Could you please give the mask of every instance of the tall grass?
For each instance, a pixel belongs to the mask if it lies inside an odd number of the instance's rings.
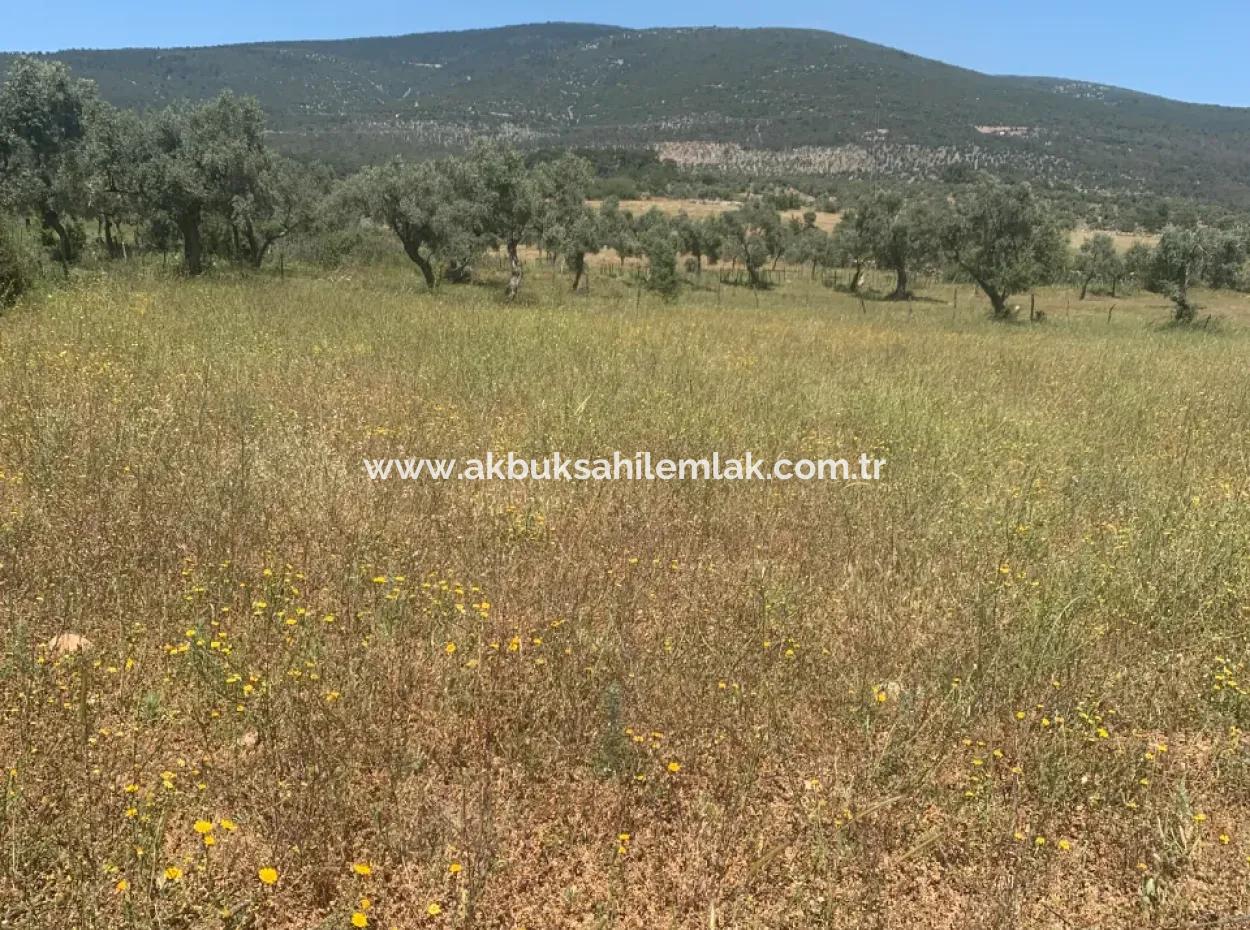
[[[7,924],[25,927],[459,926],[1163,926],[1250,910],[1245,668],[1250,604],[1247,337],[1239,298],[1210,295],[1219,324],[1186,333],[1158,328],[1169,311],[1155,298],[1071,304],[1065,293],[1040,293],[1046,325],[995,325],[966,289],[955,309],[947,286],[910,305],[858,301],[803,279],[761,296],[708,279],[668,306],[604,271],[578,296],[555,274],[531,272],[519,306],[504,305],[495,288],[448,288],[429,296],[404,269],[183,281],[149,273],[87,281],[0,317],[0,622],[8,633],[0,673],[0,760],[9,774],[0,825],[0,904]],[[365,456],[475,456],[487,450],[531,453],[878,455],[889,460],[882,484],[368,482]]]

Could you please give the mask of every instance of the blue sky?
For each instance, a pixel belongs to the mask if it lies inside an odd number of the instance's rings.
[[[422,3],[415,0],[218,0],[203,4],[141,0],[62,0],[47,4],[0,0],[0,50],[55,50],[60,48],[214,44],[274,39],[331,38],[472,28],[522,22],[595,20],[632,27],[690,25],[810,27],[840,32],[989,73],[1040,74],[1103,82],[1192,101],[1250,107],[1250,68],[1245,67],[1250,29],[1250,2],[1239,0],[933,0],[792,0],[780,3],[691,0],[681,3],[641,0],[619,7],[549,0],[527,4],[477,0],[461,4]]]

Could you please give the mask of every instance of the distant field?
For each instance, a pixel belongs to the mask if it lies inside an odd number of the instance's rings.
[[[701,200],[674,198],[654,198],[643,200],[620,200],[621,209],[630,211],[635,215],[642,215],[654,208],[658,209],[667,214],[674,215],[683,212],[694,218],[719,215],[739,208],[743,205],[738,201],[716,200]],[[817,226],[830,232],[838,223],[838,213],[817,212]],[[792,217],[802,218],[803,210],[782,211],[782,216],[788,219]],[[591,206],[600,206],[601,201],[590,201]]]
[[[1087,239],[1096,234],[1104,232],[1112,237],[1116,250],[1123,254],[1133,245],[1140,242],[1152,246],[1158,243],[1159,235],[1127,233],[1115,231],[1086,229],[1082,228],[1073,231],[1069,238],[1073,247],[1078,247]]]
[[[0,904],[11,927],[296,928],[398,927],[1195,927],[1250,910],[1250,645],[1250,394],[1250,306],[1243,296],[1200,294],[1205,322],[1184,333],[1165,328],[1167,305],[1152,295],[1075,302],[1070,291],[1039,291],[1045,324],[993,324],[968,286],[923,292],[913,303],[860,302],[801,276],[767,294],[692,282],[671,306],[604,270],[580,296],[560,277],[533,270],[516,306],[502,303],[500,281],[425,293],[408,267],[183,280],[153,272],[80,282],[0,317],[0,418],[0,755],[6,776]],[[889,461],[882,484],[368,482],[364,457],[485,453],[592,455],[648,449],[657,455],[877,455]]]

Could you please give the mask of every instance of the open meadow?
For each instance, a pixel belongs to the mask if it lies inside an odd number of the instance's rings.
[[[567,277],[532,267],[517,303],[503,302],[501,281],[427,291],[408,267],[218,274],[191,281],[144,266],[29,297],[0,319],[0,730],[6,786],[0,824],[0,925],[25,928],[738,928],[1191,927],[1250,910],[1250,686],[1247,620],[1250,613],[1250,298],[1203,291],[1196,325],[1169,327],[1170,303],[1152,294],[1078,302],[1070,291],[1039,290],[1042,324],[994,322],[969,284],[921,291],[912,302],[861,301],[799,274],[771,291],[689,282],[673,305],[597,268],[587,294],[570,294]],[[882,482],[370,482],[364,458],[486,453],[551,454],[878,456],[887,460]]]

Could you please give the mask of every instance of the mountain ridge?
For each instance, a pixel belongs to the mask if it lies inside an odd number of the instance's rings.
[[[224,88],[255,95],[267,111],[277,144],[290,151],[351,165],[399,154],[428,155],[460,150],[478,136],[494,137],[524,147],[577,146],[655,149],[684,164],[746,173],[880,175],[908,180],[937,177],[969,167],[1082,188],[1149,190],[1250,206],[1250,108],[1178,101],[1112,85],[1045,76],[992,75],[832,32],[792,28],[678,27],[631,29],[601,24],[560,22],[395,36],[256,42],[158,49],[65,50],[36,56],[64,60],[116,105],[143,109],[212,96]]]

